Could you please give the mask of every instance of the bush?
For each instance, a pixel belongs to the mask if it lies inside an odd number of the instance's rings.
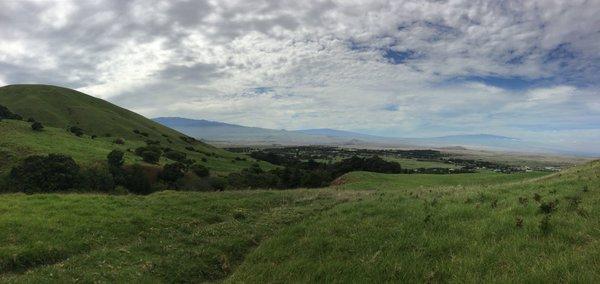
[[[148,163],[155,164],[159,162],[160,158],[160,153],[152,151],[145,151],[141,153],[141,158],[142,156],[143,161]]]
[[[84,133],[83,129],[80,128],[76,126],[73,126],[69,128],[69,131],[79,137],[81,137]]]
[[[192,172],[198,176],[199,177],[206,177],[210,175],[210,172],[208,168],[200,164],[194,164],[191,168]]]
[[[152,193],[152,188],[150,180],[148,176],[144,170],[141,166],[136,164],[132,166],[126,175],[126,186],[129,192],[136,194],[140,194],[144,195]]]
[[[164,155],[168,158],[172,160],[177,161],[182,163],[186,160],[187,156],[185,153],[179,151],[173,150],[169,150],[171,151],[166,151]]]
[[[107,167],[99,165],[94,165],[94,166],[86,168],[81,169],[80,173],[79,184],[79,188],[85,191],[104,192],[111,192],[115,187],[115,182],[113,176]]]
[[[32,130],[37,131],[42,131],[44,127],[40,122],[33,122],[31,125]]]
[[[79,176],[79,167],[72,158],[64,155],[56,154],[51,154],[47,156],[31,156],[22,161],[20,165],[14,167],[11,171],[9,177],[10,181],[10,185],[18,191],[22,191],[27,193],[46,192],[56,192],[74,188],[77,183]]]
[[[171,163],[173,164],[168,164],[164,166],[160,176],[161,179],[171,184],[175,183],[178,180],[183,177],[184,177],[186,168],[184,164],[180,163]]]
[[[124,152],[123,152],[119,150],[112,150],[107,156],[107,160],[109,167],[114,168],[121,168],[121,167],[124,163]]]
[[[7,108],[4,106],[0,105],[0,119],[7,119],[22,120],[23,118],[19,115],[12,112]]]

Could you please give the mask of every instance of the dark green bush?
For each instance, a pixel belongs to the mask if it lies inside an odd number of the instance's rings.
[[[33,122],[31,125],[32,130],[37,131],[42,131],[44,127],[41,123],[36,121],[37,122]]]
[[[56,154],[51,154],[47,156],[31,156],[27,158],[18,165],[12,168],[9,177],[9,182],[11,187],[18,191],[22,191],[27,193],[46,192],[55,192],[62,191],[74,188],[77,184],[79,176],[79,167],[72,158],[64,155]]]
[[[210,170],[206,167],[200,164],[195,164],[191,166],[191,171],[199,177],[206,177],[210,175]]]
[[[144,195],[152,193],[152,188],[150,180],[147,174],[141,166],[136,164],[129,169],[126,174],[126,180],[125,185],[129,192],[136,194],[140,194]]]
[[[10,111],[7,107],[0,105],[0,119],[7,119],[22,120],[23,118],[21,116]]]
[[[80,129],[82,128],[75,126],[73,126],[69,128],[69,131],[79,137],[81,137],[84,133],[83,129]]]
[[[164,154],[164,156],[172,160],[177,161],[183,163],[186,159],[187,158],[187,154],[179,151],[173,150],[169,150],[171,151],[166,151]]]
[[[115,187],[115,182],[113,176],[109,170],[107,166],[97,165],[92,165],[94,166],[82,168],[80,171],[79,180],[79,188],[85,191],[100,192],[112,192]]]
[[[184,164],[180,163],[174,163],[170,164],[166,164],[164,167],[159,177],[170,184],[176,183],[175,182],[183,177],[184,177],[185,173],[186,167]]]
[[[160,158],[160,153],[153,151],[145,151],[141,153],[142,160],[148,163],[155,164],[159,162]]]

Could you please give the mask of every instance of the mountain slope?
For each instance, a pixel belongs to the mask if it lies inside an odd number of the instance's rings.
[[[22,159],[26,153],[42,154],[52,152],[68,154],[74,157],[88,157],[88,152],[93,152],[97,150],[94,143],[81,143],[81,139],[108,141],[111,147],[118,148],[112,141],[117,138],[125,138],[125,149],[133,150],[137,147],[144,145],[146,141],[157,141],[161,146],[184,152],[192,159],[207,166],[217,173],[229,173],[248,167],[256,161],[245,157],[235,160],[239,155],[211,146],[202,142],[187,139],[186,135],[164,126],[140,115],[102,100],[71,89],[46,85],[11,85],[0,88],[0,105],[6,106],[9,110],[26,118],[32,118],[42,123],[48,128],[41,133],[34,133],[26,126],[6,120],[3,128],[12,129],[11,135],[1,135],[0,140],[0,147],[4,147],[3,154],[12,153]],[[52,139],[51,133],[59,133],[66,135],[60,140],[69,145],[80,145],[76,147],[59,147],[41,148],[30,142],[40,139],[50,143]],[[82,138],[69,134],[65,129],[71,126],[78,126],[84,130],[85,134]],[[269,168],[273,165],[262,162],[264,168]],[[98,135],[97,139],[91,139],[90,135]],[[94,157],[104,158],[106,156],[96,155]],[[188,149],[194,147],[194,152]],[[107,152],[102,149],[101,153]]]
[[[302,145],[317,144],[324,145],[329,144],[342,143],[341,139],[323,136],[318,136],[292,131],[269,129],[254,127],[248,127],[239,125],[203,120],[197,120],[174,117],[159,117],[152,120],[174,129],[193,137],[217,143],[229,144],[252,145],[268,145],[272,144],[293,145]]]

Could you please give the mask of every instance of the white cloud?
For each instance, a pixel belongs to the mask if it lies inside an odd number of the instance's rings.
[[[523,127],[562,128],[598,124],[598,90],[600,26],[600,5],[592,1],[428,1],[414,0],[392,1],[343,1],[339,0],[291,1],[187,1],[134,2],[112,1],[0,1],[0,70],[6,83],[39,82],[66,85],[139,111],[148,116],[175,115],[222,120],[256,126],[281,128],[330,127],[346,129],[364,129],[403,136],[420,136],[454,132],[499,132],[523,135]],[[499,79],[522,81],[524,86],[516,88],[505,87]],[[250,95],[247,90],[268,86],[269,92]]]

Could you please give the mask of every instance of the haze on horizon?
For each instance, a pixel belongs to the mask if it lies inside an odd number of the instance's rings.
[[[65,86],[102,98],[150,117],[173,116],[214,120],[251,126],[280,129],[332,128],[385,136],[424,137],[471,133],[487,133],[555,144],[573,150],[600,152],[600,47],[600,1],[218,1],[0,1],[0,84],[41,83]]]

